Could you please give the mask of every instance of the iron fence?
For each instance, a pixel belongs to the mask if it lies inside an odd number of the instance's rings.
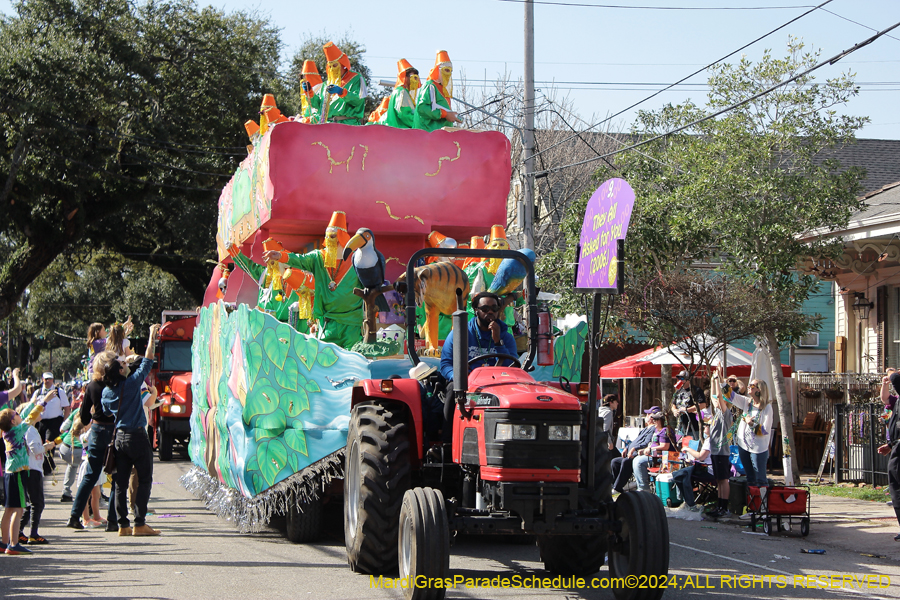
[[[835,468],[836,482],[849,481],[860,481],[875,485],[886,485],[888,481],[887,476],[888,457],[877,454],[877,448],[886,442],[886,423],[883,418],[884,407],[882,403],[859,403],[855,404],[838,404],[834,406],[835,432]]]
[[[828,421],[834,414],[834,406],[838,403],[855,403],[877,401],[880,396],[881,383],[883,374],[877,373],[822,373],[798,372],[794,374],[798,400],[795,420],[800,423],[809,412],[816,412]]]

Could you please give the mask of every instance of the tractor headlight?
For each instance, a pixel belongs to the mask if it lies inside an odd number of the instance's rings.
[[[564,441],[579,440],[580,430],[569,425],[551,425],[548,429],[548,439],[551,441]]]
[[[173,414],[179,414],[183,412],[184,412],[184,407],[180,405],[174,404],[169,407],[169,412]]]
[[[537,436],[537,429],[535,425],[504,423],[497,423],[495,430],[495,440],[501,441],[506,440],[535,440]]]

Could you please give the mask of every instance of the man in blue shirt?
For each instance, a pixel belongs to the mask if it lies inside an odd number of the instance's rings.
[[[632,459],[636,456],[638,451],[650,445],[655,429],[651,416],[659,411],[658,406],[654,406],[649,409],[644,411],[645,415],[645,427],[631,443],[626,447],[621,457],[615,458],[611,461],[611,468],[614,479],[613,489],[621,494],[633,473],[633,463]]]
[[[147,430],[147,421],[141,398],[141,385],[150,372],[155,352],[155,344],[160,325],[156,324],[150,328],[147,350],[143,359],[138,357],[130,364],[115,356],[102,365],[104,375],[103,382],[106,386],[102,393],[103,412],[116,415],[115,434],[116,465],[115,482],[115,505],[118,518],[119,536],[153,536],[161,533],[145,524],[147,508],[152,486],[153,456]],[[130,476],[133,466],[137,471],[138,484],[134,499],[135,525],[133,531],[129,524],[127,495]]]
[[[468,356],[470,360],[486,354],[504,354],[517,357],[518,354],[514,337],[509,333],[507,325],[498,318],[501,309],[499,296],[489,292],[481,292],[473,298],[472,305],[476,318],[468,322]],[[440,369],[441,375],[448,381],[453,381],[453,331],[445,339],[441,354]],[[510,361],[500,359],[487,359],[474,361],[470,367],[472,369],[490,364],[505,364]]]

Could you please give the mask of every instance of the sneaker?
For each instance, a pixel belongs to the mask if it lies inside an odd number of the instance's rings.
[[[146,525],[136,526],[133,530],[132,536],[156,536],[160,535],[161,531],[160,530],[156,530],[145,524]]]
[[[21,543],[14,546],[8,546],[5,551],[5,555],[28,555],[32,554],[32,551],[25,547]]]
[[[886,504],[887,506],[892,507],[893,505],[893,501],[891,500],[889,501],[887,501]]]
[[[750,512],[744,514],[739,517],[740,520],[750,520],[754,513]]]
[[[701,512],[701,507],[698,505],[694,505],[692,506],[688,506],[687,509],[688,511],[693,513],[697,513]]]
[[[900,534],[899,534],[893,538],[895,542],[896,541],[900,541]]]
[[[0,554],[6,553],[5,552],[6,548],[8,547],[7,544],[0,542]]]
[[[91,528],[95,528],[104,527],[105,523],[99,520],[90,519],[84,524],[88,527]]]
[[[63,494],[60,500],[61,503],[71,503],[74,501],[73,497],[69,494]]]
[[[128,537],[132,536],[132,528],[130,527],[121,527],[118,531],[118,535],[121,537]]]
[[[41,545],[45,544],[49,544],[48,540],[39,535],[33,535],[28,538],[28,544],[37,544]]]
[[[711,518],[716,519],[722,518],[728,516],[730,513],[725,509],[720,508],[716,508],[705,513]]]
[[[77,530],[81,530],[85,529],[85,528],[81,521],[78,517],[70,517],[65,527],[71,528]]]
[[[118,532],[119,530],[117,523],[113,522],[108,522],[106,525],[105,531],[108,532]]]

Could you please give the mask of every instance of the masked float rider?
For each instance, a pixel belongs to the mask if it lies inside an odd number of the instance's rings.
[[[384,97],[377,108],[369,114],[367,125],[384,124],[386,114],[388,109],[390,97]]]
[[[363,122],[367,89],[361,75],[350,70],[350,59],[332,42],[328,42],[323,48],[327,60],[326,69],[327,81],[310,100],[312,106],[321,114],[325,111],[326,98],[329,99],[327,110],[327,122],[357,125]]]
[[[308,302],[307,298],[302,298],[301,294],[310,295],[314,283],[312,273],[304,273],[304,283],[292,286],[288,284],[288,278],[294,280],[284,264],[271,260],[264,266],[255,263],[248,257],[241,253],[239,246],[233,245],[227,249],[236,266],[249,275],[258,284],[258,307],[283,322],[289,322],[289,309],[295,302],[299,305]],[[284,251],[282,244],[270,238],[263,242],[264,251]],[[309,333],[309,327],[305,318],[297,321],[295,328],[302,333]]]
[[[473,287],[473,292],[476,292],[476,280],[481,276],[485,286],[477,291],[482,291],[489,288],[503,259],[492,259],[469,263],[463,268]],[[484,248],[491,250],[509,250],[510,246],[503,225],[492,225],[490,240]],[[503,307],[500,320],[510,327],[515,324],[515,317],[513,308],[509,304],[508,295],[500,300]],[[515,300],[516,305],[524,304],[524,299],[519,295]],[[470,310],[470,319],[475,315]]]
[[[347,229],[346,215],[341,211],[335,211],[325,233],[324,247],[302,255],[276,250],[264,252],[263,260],[282,262],[293,268],[312,272],[315,279],[313,314],[319,325],[317,337],[324,341],[334,343],[348,350],[361,339],[361,327],[364,316],[363,299],[353,294],[353,289],[362,287],[351,259],[341,260],[343,250],[350,238]]]
[[[318,123],[319,112],[312,105],[312,99],[320,90],[322,86],[322,79],[313,60],[305,60],[303,64],[300,83],[301,87],[301,109],[300,113],[294,120],[304,123]]]
[[[290,121],[281,112],[277,107],[274,95],[270,94],[265,94],[261,104],[259,115],[260,115],[260,122],[259,135],[263,137],[270,127],[280,123]]]
[[[455,123],[462,123],[456,112],[451,111],[452,83],[452,64],[446,51],[438,51],[436,63],[417,98],[415,115],[414,128],[431,131],[444,127],[453,127]]]
[[[400,59],[397,64],[398,70],[397,82],[389,100],[389,104],[385,117],[384,123],[391,127],[412,129],[415,125],[415,113],[416,93],[420,86],[419,72],[405,59]]]

